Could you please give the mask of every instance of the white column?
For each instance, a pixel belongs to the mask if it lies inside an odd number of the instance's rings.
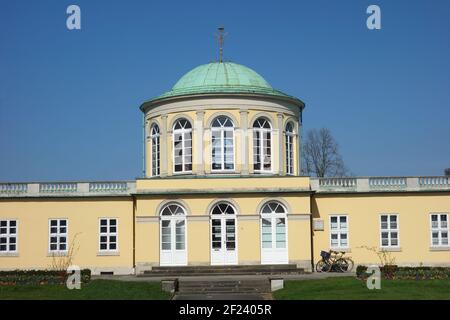
[[[277,117],[278,137],[278,174],[280,175],[284,175],[285,173],[284,167],[285,168],[284,154],[283,149],[284,151],[283,136],[283,114],[281,113],[277,113]]]
[[[300,176],[301,174],[301,142],[302,144],[301,138],[301,134],[302,124],[299,120],[298,124],[297,141],[296,140],[297,146],[297,176]]]
[[[195,170],[198,175],[205,175],[204,150],[204,119],[205,111],[196,111],[196,120],[194,125],[195,133],[195,156],[193,160],[195,161]]]
[[[241,174],[244,175],[248,175],[249,173],[249,158],[248,125],[248,110],[242,110],[241,108],[240,113],[240,119],[241,141],[241,155],[240,159],[241,163]]]
[[[168,175],[168,141],[167,134],[168,136],[167,123],[167,115],[162,115],[161,118],[161,137],[160,142],[161,144],[160,149],[161,154],[160,156],[161,166],[161,170],[160,174],[162,178]]]

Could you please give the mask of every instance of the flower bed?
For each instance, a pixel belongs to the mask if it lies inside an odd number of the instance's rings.
[[[383,278],[390,279],[411,279],[416,280],[439,279],[446,279],[450,278],[450,267],[428,267],[424,266],[416,267],[401,267],[394,265],[388,265],[380,267],[380,270]],[[364,279],[371,275],[371,273],[367,273],[367,266],[359,265],[356,269],[356,274],[358,278]]]
[[[57,284],[65,284],[68,275],[65,271],[43,270],[15,270],[13,271],[0,271],[0,286],[11,285],[34,285]],[[90,281],[91,277],[91,271],[88,269],[82,269],[81,272],[81,282],[86,283]]]

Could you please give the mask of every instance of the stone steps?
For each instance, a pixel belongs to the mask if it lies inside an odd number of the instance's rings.
[[[178,288],[177,292],[183,294],[194,294],[227,293],[267,293],[271,292],[270,280],[266,279],[261,279],[257,280],[214,280],[210,281],[180,280],[178,283]]]
[[[284,265],[248,265],[226,266],[190,266],[168,267],[154,267],[149,271],[145,271],[138,277],[169,277],[192,276],[208,276],[213,275],[217,276],[234,275],[282,275],[303,274],[305,269],[299,269],[295,264],[286,264]]]

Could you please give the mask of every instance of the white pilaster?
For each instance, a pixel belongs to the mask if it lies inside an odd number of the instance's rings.
[[[241,140],[241,174],[244,175],[248,175],[249,173],[249,152],[248,147],[249,149],[248,127],[248,110],[242,110],[241,108],[240,113],[240,118]]]
[[[161,139],[160,141],[161,145],[160,150],[161,154],[160,156],[161,166],[161,170],[160,174],[163,178],[164,177],[168,175],[168,139],[167,120],[168,116],[166,115],[162,115],[161,118]]]

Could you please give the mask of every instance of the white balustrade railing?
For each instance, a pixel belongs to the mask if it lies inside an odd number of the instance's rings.
[[[370,178],[369,179],[369,187],[372,189],[399,189],[406,188],[407,184],[407,178],[405,177],[372,177]]]
[[[89,192],[108,193],[110,192],[115,193],[127,192],[129,190],[127,182],[92,182],[90,183],[89,184]]]
[[[446,189],[450,188],[450,177],[448,176],[431,176],[427,177],[419,177],[419,187],[423,189]]]
[[[338,177],[340,178],[320,178],[319,181],[319,186],[321,187],[342,188],[352,188],[356,187],[356,178],[344,178]]]
[[[129,194],[136,191],[136,182],[118,181],[120,182],[79,182],[31,183],[0,183],[0,197],[37,197],[41,195],[44,196],[85,196],[106,195]]]
[[[28,184],[26,183],[1,183],[0,186],[0,193],[26,193],[27,191]]]
[[[39,185],[39,189],[40,193],[72,193],[77,191],[77,183],[40,183]]]
[[[431,176],[429,177],[366,177],[348,178],[344,177],[334,178],[311,178],[311,189],[318,192],[335,192],[375,192],[398,191],[450,190],[450,177],[446,176]]]

